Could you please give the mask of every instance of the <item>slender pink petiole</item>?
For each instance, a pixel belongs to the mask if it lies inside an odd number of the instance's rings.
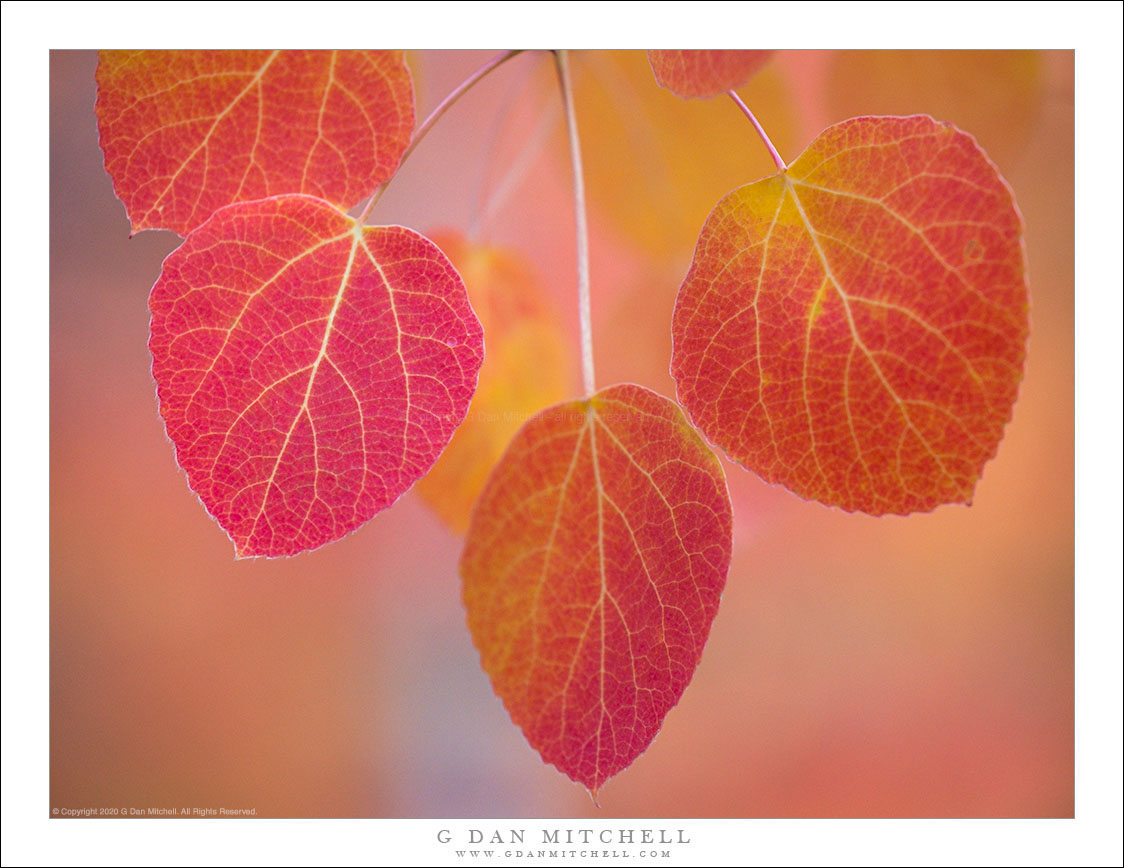
[[[728,94],[734,101],[751,122],[768,149],[773,160],[781,173],[787,170],[787,166],[772,143],[762,126],[752,112],[741,99],[734,90],[729,90]]]
[[[577,255],[579,314],[582,356],[583,386],[587,397],[591,397],[595,389],[592,335],[588,233],[581,152],[567,56],[566,51],[558,50],[555,54],[556,63],[565,111],[574,180],[575,222],[577,241]]]
[[[409,145],[403,153],[399,163],[400,168],[440,117],[483,77],[508,60],[520,54],[523,50],[508,50],[497,55],[484,64],[452,91],[445,98],[416,129]],[[360,225],[364,223],[389,183],[389,180],[378,187],[366,204],[357,220]]]

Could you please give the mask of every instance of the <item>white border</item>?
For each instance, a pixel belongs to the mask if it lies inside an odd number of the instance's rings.
[[[579,47],[730,47],[714,40],[755,37],[759,44],[738,47],[1069,48],[1077,49],[1077,546],[1078,788],[1077,821],[782,822],[661,821],[663,827],[693,830],[691,851],[667,864],[1120,864],[1121,856],[1121,196],[1121,5],[1104,4],[920,3],[916,4],[576,3],[153,4],[3,3],[3,318],[3,516],[3,863],[8,864],[361,864],[440,864],[451,860],[434,838],[441,828],[489,828],[487,821],[285,821],[176,823],[50,822],[46,819],[48,661],[47,452],[48,234],[48,49],[102,46],[191,47],[322,45],[370,32],[378,47],[544,47],[543,39]],[[643,828],[651,822],[614,820],[613,828]],[[497,825],[535,827],[543,821],[503,821]]]

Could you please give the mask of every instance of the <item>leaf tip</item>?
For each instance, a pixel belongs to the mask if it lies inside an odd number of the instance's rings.
[[[657,83],[683,99],[708,99],[743,85],[769,60],[773,50],[648,50],[648,60]]]

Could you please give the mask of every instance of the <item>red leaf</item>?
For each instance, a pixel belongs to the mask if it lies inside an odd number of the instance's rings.
[[[150,298],[153,369],[167,431],[192,489],[232,539],[239,557],[291,555],[342,537],[394,501],[433,464],[467,411],[483,356],[482,333],[461,280],[442,252],[424,237],[404,227],[362,227],[328,203],[307,196],[286,196],[229,206],[219,211],[167,258]]]
[[[721,465],[671,401],[637,385],[616,385],[586,400],[561,404],[542,412],[520,430],[490,477],[474,511],[461,564],[469,626],[495,690],[533,747],[549,762],[594,792],[647,748],[694,673],[714,617],[729,566],[732,532],[731,509]]]
[[[393,175],[414,128],[414,106],[411,78],[400,51],[109,51],[101,53],[97,70],[98,92],[96,107],[106,168],[137,232],[152,228],[170,229],[184,235],[224,205],[282,194],[307,193],[348,209]]]
[[[852,119],[829,128],[783,173],[737,189],[718,204],[705,224],[674,312],[672,369],[681,402],[707,437],[769,482],[779,482],[803,497],[873,514],[923,512],[944,503],[969,502],[985,463],[995,454],[1018,392],[1028,331],[1027,294],[1021,220],[1008,187],[970,136],[926,116]]]
[[[736,88],[746,83],[767,61],[772,54],[772,50],[648,50],[648,56],[656,81],[662,86],[684,98],[709,98]]]

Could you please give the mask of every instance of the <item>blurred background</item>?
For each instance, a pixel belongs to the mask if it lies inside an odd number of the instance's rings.
[[[163,231],[129,237],[129,223],[103,169],[94,114],[96,53],[55,51],[51,56],[51,535],[51,805],[257,807],[258,816],[435,817],[1072,816],[1074,809],[1073,53],[1069,52],[781,52],[740,92],[790,163],[823,126],[856,114],[930,114],[973,133],[1013,187],[1027,226],[1032,326],[1025,381],[998,456],[986,468],[973,504],[902,519],[849,515],[804,501],[728,464],[735,515],[734,558],[722,604],[696,677],[647,752],[601,790],[599,810],[583,789],[540,761],[494,696],[466,630],[457,572],[463,495],[448,494],[476,469],[455,462],[439,469],[450,483],[423,486],[343,541],[289,560],[235,562],[232,545],[188,489],[158,415],[148,352],[147,293],[178,237]],[[371,220],[408,225],[466,248],[460,266],[488,330],[489,406],[526,411],[578,393],[572,193],[554,70],[549,55],[530,51],[487,77],[441,120],[390,185]],[[573,59],[589,190],[597,384],[633,381],[674,397],[669,371],[671,307],[706,213],[729,190],[774,171],[764,147],[730,100],[684,102],[656,86],[642,52],[577,52]],[[410,52],[420,119],[490,55],[482,52]],[[524,299],[533,340],[504,320],[512,294]],[[465,436],[501,444],[510,433],[497,427]],[[508,378],[503,366],[544,371],[530,382]]]

